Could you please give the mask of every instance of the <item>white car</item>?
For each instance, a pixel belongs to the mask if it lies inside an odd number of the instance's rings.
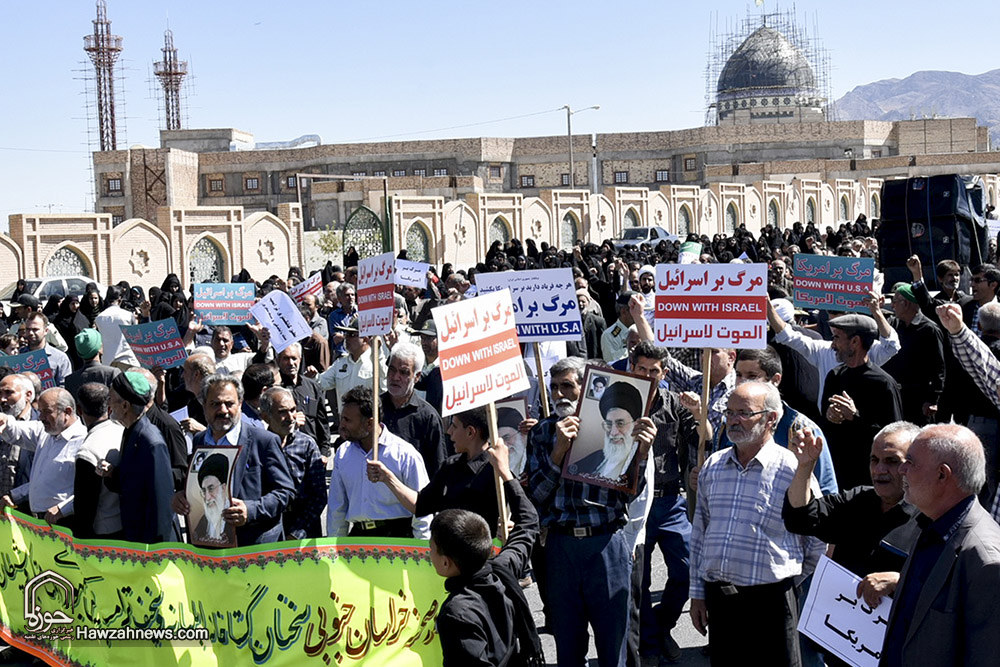
[[[54,295],[65,296],[73,294],[83,297],[87,284],[92,282],[96,284],[102,297],[106,292],[106,288],[100,283],[85,276],[61,276],[57,277],[48,277],[25,280],[26,286],[24,293],[30,294],[39,299],[41,306],[44,306],[50,296]],[[6,314],[10,313],[13,306],[11,298],[16,288],[16,281],[5,287],[0,293],[0,300],[3,304]]]
[[[627,228],[623,230],[622,238],[613,240],[614,246],[620,250],[631,247],[636,248],[642,244],[647,243],[653,246],[657,245],[662,239],[671,242],[678,239],[677,235],[673,234],[663,227],[635,227],[633,228]]]

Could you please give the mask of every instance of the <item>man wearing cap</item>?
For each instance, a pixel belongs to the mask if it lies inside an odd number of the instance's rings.
[[[520,477],[524,469],[526,460],[525,435],[520,432],[519,427],[523,420],[520,412],[512,408],[506,407],[500,407],[497,411],[498,436],[503,439],[509,450],[509,467],[515,477]]]
[[[114,377],[122,371],[101,363],[99,358],[102,352],[102,338],[100,332],[93,328],[86,328],[76,335],[73,341],[79,355],[83,362],[79,369],[70,374],[65,381],[64,387],[75,397],[83,384],[90,382],[96,382],[109,387]]]
[[[635,292],[626,290],[619,295],[615,301],[618,318],[616,322],[607,328],[601,337],[601,343],[602,357],[606,362],[611,363],[628,356],[626,341],[629,327],[635,323],[629,304]]]
[[[921,312],[917,299],[909,283],[896,283],[891,304],[895,315],[890,322],[900,337],[901,351],[881,367],[900,384],[903,415],[906,420],[919,425],[934,421],[945,382],[944,334],[937,325]]]
[[[74,500],[73,496],[76,453],[86,434],[86,428],[76,415],[75,400],[64,388],[56,387],[42,392],[38,400],[39,421],[19,421],[6,414],[0,414],[0,438],[25,450],[34,452],[29,481],[11,490],[10,494],[2,497],[6,506],[15,507],[27,500],[30,512],[37,518],[43,518],[50,523],[69,525],[73,512]]]
[[[818,406],[819,400],[820,375],[818,370],[801,352],[774,341],[774,331],[769,329],[768,334],[768,342],[779,356],[783,370],[779,389],[785,402],[796,410],[806,414],[814,420],[820,420],[820,415]],[[798,325],[795,320],[797,312],[789,299],[779,298],[771,301],[777,315],[786,326],[805,337],[823,343],[822,335],[814,330]]]
[[[46,334],[49,328],[48,318],[40,312],[31,312],[27,316],[20,331],[27,345],[23,352],[44,350],[52,373],[52,378],[57,386],[62,386],[66,377],[72,373],[72,367],[68,356],[62,351],[47,343]]]
[[[336,390],[337,404],[337,413],[340,414],[343,406],[343,398],[351,388],[363,384],[371,384],[374,372],[373,354],[371,348],[371,338],[359,336],[358,318],[354,317],[349,323],[333,328],[337,332],[343,334],[346,353],[335,360],[330,367],[314,378],[323,391]],[[384,386],[386,374],[385,362],[380,359],[381,366],[380,381]],[[316,372],[315,368],[311,367],[306,371]]]
[[[438,363],[438,342],[436,325],[432,319],[428,319],[420,330],[415,332],[419,340],[419,345],[424,353],[425,361],[423,368],[415,384],[416,394],[432,406],[440,415],[442,411],[443,395],[443,384],[440,367]]]
[[[121,307],[120,303],[124,291],[116,285],[110,285],[107,291],[105,301],[105,309],[96,317],[95,326],[100,332],[105,345],[102,354],[102,363],[122,369],[139,365],[136,358],[122,332],[121,327],[136,324],[135,314]]]
[[[864,484],[870,478],[865,463],[865,455],[875,437],[884,426],[903,419],[899,385],[888,373],[870,362],[868,353],[877,335],[876,323],[872,318],[858,314],[846,314],[831,320],[830,325],[833,334],[832,347],[841,365],[830,371],[826,378],[821,403],[825,423],[821,425],[828,438],[838,480],[841,488],[847,489]]]
[[[147,408],[153,401],[154,391],[146,377],[139,372],[130,371],[118,375],[112,382],[109,401],[112,418],[125,427],[117,466],[102,465],[107,487],[120,494],[122,540],[141,543],[153,543],[178,540],[178,536],[170,504],[174,489],[174,483],[170,457],[167,446],[160,432],[146,417]]]
[[[602,393],[599,403],[599,407],[604,430],[604,447],[584,457],[568,467],[570,473],[617,483],[625,483],[624,478],[637,448],[637,441],[631,436],[634,423],[643,416],[644,408],[642,397],[637,388],[627,381],[619,381],[610,384]]]
[[[221,544],[232,544],[234,537],[234,528],[223,519],[223,511],[229,507],[229,459],[222,453],[214,453],[206,457],[197,471],[197,479],[204,506],[204,513],[194,529],[193,537],[200,541],[209,541]]]

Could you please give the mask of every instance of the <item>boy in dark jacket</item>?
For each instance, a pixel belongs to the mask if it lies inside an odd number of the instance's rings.
[[[527,564],[538,533],[538,515],[509,468],[507,446],[501,441],[488,450],[490,460],[503,481],[514,527],[506,544],[496,557],[489,558],[492,549],[491,532],[484,518],[466,510],[449,509],[438,513],[431,524],[430,555],[436,571],[447,579],[445,586],[449,594],[438,615],[437,626],[442,646],[444,667],[542,665],[542,657],[539,639],[518,579]]]

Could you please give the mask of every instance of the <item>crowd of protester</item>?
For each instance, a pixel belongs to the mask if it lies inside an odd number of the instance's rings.
[[[682,240],[619,249],[612,241],[560,249],[530,241],[495,242],[476,267],[431,267],[425,288],[397,287],[393,331],[380,342],[358,335],[357,252],[322,268],[323,291],[300,302],[313,335],[275,354],[268,330],[257,325],[216,326],[200,321],[176,274],[148,292],[125,283],[45,302],[18,292],[0,327],[3,353],[45,350],[57,386],[43,391],[37,375],[0,366],[0,494],[7,505],[73,530],[75,536],[147,543],[188,539],[186,482],[191,453],[200,446],[243,446],[232,481],[199,475],[206,503],[216,484],[232,485],[217,520],[233,527],[239,546],[327,536],[429,538],[431,558],[450,595],[438,618],[446,665],[542,664],[538,631],[554,634],[558,665],[583,665],[591,631],[601,666],[674,663],[681,651],[671,634],[687,604],[696,630],[708,633],[711,664],[841,664],[795,632],[799,609],[818,557],[825,553],[863,579],[859,591],[872,605],[886,594],[896,598],[881,665],[976,664],[988,660],[1000,549],[1000,504],[995,499],[1000,435],[1000,270],[991,264],[971,267],[971,294],[958,288],[963,268],[947,259],[933,267],[940,292],[928,290],[919,258],[908,260],[912,281],[887,286],[877,277],[867,313],[806,312],[791,303],[792,256],[802,253],[878,258],[877,225],[861,218],[836,228],[797,224],[784,231],[767,224],[756,237],[741,225],[731,237],[689,235],[701,263],[768,263],[770,344],[765,350],[671,350],[653,345],[654,266],[678,261]],[[530,414],[492,442],[485,407],[444,417],[433,307],[475,296],[477,274],[559,267],[572,269],[584,333],[579,341],[539,344],[530,353],[556,360],[525,394]],[[640,481],[634,494],[561,477],[562,464],[581,424],[575,415],[587,362],[646,376],[660,384],[647,417],[634,420]],[[141,368],[121,332],[121,325],[173,318],[190,354],[180,369]],[[963,566],[941,592],[924,587],[946,541]],[[494,474],[505,487],[513,528],[499,557],[489,558],[500,520]],[[308,278],[295,268],[257,283],[245,270],[230,281],[255,284],[258,297]],[[544,604],[544,622],[536,628],[521,588],[537,584]],[[947,596],[950,626],[928,620],[925,596]],[[669,573],[663,591],[651,590],[651,560],[659,548]],[[709,354],[708,404],[702,405],[701,354]],[[379,390],[373,391],[374,345],[382,344]],[[547,383],[550,410],[543,409],[538,383]],[[698,465],[699,441],[708,436],[707,459]]]

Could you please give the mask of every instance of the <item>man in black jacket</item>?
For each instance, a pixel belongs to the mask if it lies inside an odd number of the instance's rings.
[[[449,509],[437,514],[431,525],[430,556],[436,571],[447,579],[445,585],[448,595],[438,615],[437,628],[441,642],[444,667],[457,667],[505,665],[541,665],[542,661],[540,642],[528,606],[518,582],[538,533],[538,515],[509,468],[507,446],[500,440],[488,450],[488,458],[503,481],[514,527],[504,547],[495,558],[489,558],[492,549],[491,532],[485,520],[477,514],[465,510]]]

